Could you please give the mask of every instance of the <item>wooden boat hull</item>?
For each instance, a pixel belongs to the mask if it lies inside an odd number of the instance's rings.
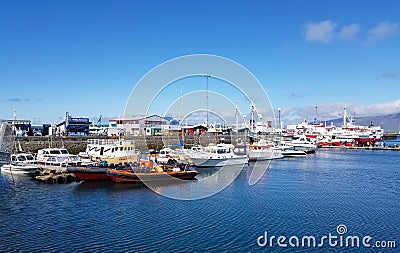
[[[170,181],[176,178],[186,180],[193,180],[197,176],[198,172],[194,170],[186,171],[157,172],[147,173],[127,171],[128,170],[119,170],[111,169],[113,170],[108,170],[108,174],[113,181],[119,183],[132,183],[155,182],[161,182]]]

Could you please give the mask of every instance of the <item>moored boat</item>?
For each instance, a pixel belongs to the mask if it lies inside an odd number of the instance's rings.
[[[10,161],[2,166],[1,169],[2,172],[14,174],[25,174],[32,175],[36,173],[40,170],[40,168],[36,163],[36,161],[31,153],[17,153],[15,154],[11,154]]]
[[[195,179],[198,174],[197,170],[182,170],[175,168],[176,169],[166,171],[160,170],[155,169],[149,172],[141,172],[133,170],[119,169],[109,169],[108,174],[113,181],[119,183],[134,183],[157,182],[161,182],[170,181],[174,179],[191,180]]]
[[[135,145],[133,140],[114,139],[89,139],[87,144],[86,153],[93,161],[105,161],[109,164],[113,163],[114,164],[124,163],[137,162],[140,155],[140,150],[135,149]]]
[[[67,171],[74,174],[78,181],[100,181],[111,180],[107,173],[108,169],[108,167],[102,166],[75,166],[73,167],[69,167],[68,166]]]
[[[267,160],[278,159],[283,158],[282,151],[277,149],[274,149],[272,143],[268,143],[264,140],[261,140],[248,146],[249,150],[248,153],[249,161]]]
[[[11,163],[7,164],[3,164],[2,168],[1,166],[1,171],[5,173],[18,174],[22,174],[33,175],[39,171],[40,171],[40,167],[39,167],[35,165],[23,164],[18,164]]]
[[[303,150],[296,150],[294,146],[287,144],[282,144],[284,145],[280,145],[273,148],[275,148],[279,150],[281,150],[281,154],[285,157],[303,157],[307,155],[307,153]]]
[[[234,147],[233,145],[227,144],[220,144],[216,145],[210,145],[204,148],[202,151],[189,154],[190,159],[196,167],[219,167],[233,165],[242,165],[248,163],[248,157],[246,151],[246,146],[238,146]]]
[[[75,155],[69,154],[68,150],[64,148],[46,148],[38,150],[38,152],[36,158],[38,164],[48,168],[55,167],[65,167],[69,165],[74,165],[78,163],[79,161],[78,157]]]

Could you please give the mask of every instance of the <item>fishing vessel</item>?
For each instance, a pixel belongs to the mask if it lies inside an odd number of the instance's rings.
[[[109,164],[116,164],[123,163],[137,162],[140,155],[140,151],[135,148],[134,141],[119,139],[90,139],[87,141],[86,154],[90,157],[92,161],[105,161]]]
[[[198,172],[194,170],[186,171],[179,171],[157,172],[144,173],[142,172],[136,172],[125,170],[112,169],[108,170],[108,174],[114,182],[121,183],[134,183],[157,182],[161,182],[170,181],[174,179],[191,180],[195,179],[198,174]]]

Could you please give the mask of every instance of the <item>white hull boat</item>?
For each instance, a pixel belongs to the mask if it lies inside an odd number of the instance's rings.
[[[41,169],[39,167],[35,165],[23,164],[4,164],[1,168],[1,172],[5,173],[16,174],[23,174],[32,175],[36,173]]]
[[[270,149],[258,150],[250,150],[249,153],[249,161],[267,160],[278,159],[283,158],[284,156],[281,150],[274,149],[268,148]]]
[[[202,158],[201,157],[197,158],[191,158],[191,159],[193,163],[196,167],[220,167],[234,165],[241,165],[245,164],[249,161],[248,160],[247,156],[243,156],[239,157],[231,157],[227,158],[219,157],[221,158],[216,157]]]
[[[38,170],[39,172],[40,168],[37,164],[32,154],[28,153],[15,153],[17,154],[12,154],[9,162],[5,164],[1,167],[1,171],[5,173],[16,174],[26,174],[30,175],[35,174]]]
[[[294,147],[290,145],[283,145],[275,147],[276,149],[281,150],[281,154],[285,157],[304,157],[307,155],[306,151],[302,150],[298,150]]]
[[[260,140],[256,143],[248,146],[249,150],[248,154],[249,160],[250,161],[265,160],[269,160],[282,158],[284,157],[282,154],[281,150],[273,148],[273,144],[272,143],[268,143],[264,140]]]
[[[195,152],[190,154],[190,159],[195,166],[200,167],[218,167],[234,165],[241,165],[248,163],[248,157],[246,153],[246,146],[234,147],[233,145],[221,144],[216,145],[212,145],[205,147],[203,151]]]

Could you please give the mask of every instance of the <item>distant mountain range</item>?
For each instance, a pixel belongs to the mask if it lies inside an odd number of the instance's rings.
[[[355,124],[358,125],[370,125],[372,121],[372,123],[376,126],[381,126],[385,131],[386,132],[399,132],[400,128],[400,113],[396,113],[398,114],[391,114],[379,116],[373,116],[359,117],[355,118]],[[334,125],[338,126],[342,125],[343,122],[343,118],[336,118],[338,119],[328,120],[326,121],[327,125],[331,124],[332,121]]]

